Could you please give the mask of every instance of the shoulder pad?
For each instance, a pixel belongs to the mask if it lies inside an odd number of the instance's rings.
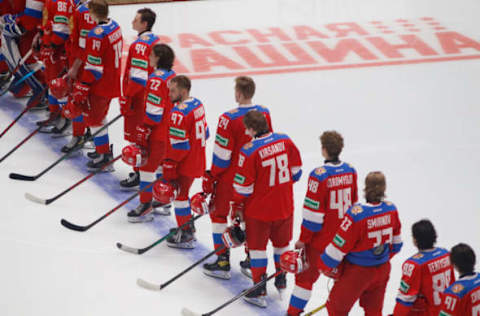
[[[253,147],[253,143],[251,142],[246,143],[242,148],[245,150],[248,150]]]
[[[361,205],[357,204],[352,207],[351,212],[353,215],[357,215],[363,212],[363,209]]]
[[[321,175],[327,172],[325,168],[323,167],[318,167],[320,168],[316,168],[315,171],[314,171],[316,175]]]

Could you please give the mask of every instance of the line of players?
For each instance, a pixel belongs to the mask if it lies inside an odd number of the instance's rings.
[[[45,63],[45,71],[26,81],[34,93],[31,103],[38,99],[39,82],[47,82],[51,133],[61,133],[72,120],[73,139],[61,150],[67,152],[79,144],[85,136],[85,126],[94,134],[95,152],[89,154],[88,168],[100,170],[114,158],[107,131],[96,134],[104,126],[111,98],[120,97],[120,107],[124,120],[124,137],[133,144],[123,149],[122,160],[135,167],[133,171],[120,185],[126,188],[141,187],[139,206],[127,214],[130,222],[153,221],[153,214],[170,215],[170,201],[174,198],[175,215],[180,228],[167,242],[169,246],[190,249],[195,247],[194,226],[190,223],[191,207],[198,211],[204,207],[206,195],[210,195],[209,210],[212,223],[212,237],[215,250],[223,245],[238,246],[243,239],[228,228],[229,216],[245,222],[247,259],[241,262],[242,271],[249,272],[255,284],[265,278],[268,259],[265,251],[269,239],[273,243],[275,268],[279,271],[274,285],[280,290],[287,288],[284,270],[295,273],[295,287],[290,300],[288,315],[300,315],[310,298],[312,286],[322,273],[336,280],[326,305],[330,315],[346,315],[358,298],[367,315],[381,315],[384,294],[390,271],[390,259],[401,249],[400,224],[396,207],[390,202],[384,200],[386,181],[382,172],[370,172],[365,179],[365,204],[358,204],[357,174],[353,167],[339,159],[343,146],[343,136],[333,131],[323,133],[320,139],[324,164],[310,172],[303,211],[301,233],[295,245],[296,251],[289,251],[293,224],[293,184],[300,179],[302,163],[298,149],[286,134],[274,133],[268,109],[252,103],[256,85],[250,77],[238,77],[235,81],[235,97],[238,107],[222,114],[218,121],[211,169],[205,173],[205,144],[209,134],[202,102],[189,95],[191,83],[188,77],[174,74],[174,51],[151,32],[156,16],[150,9],[140,9],[135,16],[131,26],[138,32],[138,38],[130,47],[123,82],[123,94],[120,95],[120,68],[123,42],[119,24],[108,17],[108,4],[103,0],[92,0],[86,3],[76,3],[69,0],[28,1],[22,6],[1,9],[12,14],[2,16],[3,40],[19,44],[19,54],[3,53],[9,67],[24,54],[29,43],[39,51],[37,58]],[[469,245],[459,244],[449,251],[434,246],[437,234],[430,221],[422,220],[412,225],[412,233],[419,252],[404,263],[402,269],[403,274],[394,315],[478,315],[480,311],[480,276],[474,272],[475,256]],[[217,252],[217,261],[203,265],[205,274],[224,279],[230,279],[230,251],[228,247]],[[266,287],[262,286],[245,297],[248,302],[266,308]],[[203,192],[189,199],[189,190],[194,179],[203,176]],[[460,279],[454,283],[453,266],[459,271]],[[28,62],[19,76],[29,73]],[[44,21],[36,32],[40,17]],[[0,5],[8,6],[9,1],[3,0]]]

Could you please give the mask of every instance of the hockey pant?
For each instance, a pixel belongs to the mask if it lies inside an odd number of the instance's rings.
[[[182,175],[180,175],[175,181],[178,185],[178,194],[174,201],[175,215],[178,226],[180,226],[184,224],[191,219],[192,215],[191,216],[191,211],[189,197],[189,191],[192,184],[194,180],[194,178]]]
[[[43,83],[44,81],[42,73],[38,70],[34,75],[30,76],[21,84],[15,85],[16,82],[30,73],[37,64],[35,60],[30,56],[23,65],[22,64],[14,75],[14,81],[10,87],[11,92],[17,95],[22,94],[21,91],[29,88],[33,91],[33,95],[28,102],[27,105],[29,105],[33,102],[39,103],[44,93],[44,87]],[[21,38],[19,42],[15,39],[2,35],[1,40],[0,52],[10,71],[14,71],[22,57],[27,53],[30,48],[33,38],[31,31]],[[19,47],[17,43],[20,43],[20,49]]]
[[[165,143],[157,140],[150,139],[149,141],[148,148],[146,148],[148,155],[147,161],[145,165],[138,168],[140,175],[140,184],[139,188],[142,190],[153,182],[162,177],[163,174],[162,171],[161,163],[164,158],[165,148]],[[140,193],[140,203],[148,203],[152,201],[152,191],[153,189],[151,185],[150,187]]]
[[[220,177],[216,185],[213,200],[214,198],[212,210],[210,213],[210,217],[212,222],[212,233],[214,248],[215,249],[223,245],[222,238],[221,238],[223,233],[227,227],[228,223],[228,218],[230,210],[230,202],[232,199],[233,193],[233,189],[230,181],[225,177]],[[226,252],[226,248],[222,250],[217,252],[217,255]]]
[[[50,58],[43,60],[45,67],[44,73],[47,84],[50,85],[51,81],[55,79],[60,77],[66,73],[67,67],[67,62],[64,47],[58,47],[55,51],[54,55]],[[50,115],[55,116],[60,113],[61,109],[67,102],[67,97],[59,99],[52,95],[50,88],[48,98]]]
[[[308,269],[300,273],[295,275],[295,286],[293,290],[289,305],[288,311],[288,315],[296,316],[300,314],[304,309],[308,302],[311,296],[312,288],[313,284],[317,281],[320,275],[319,271],[317,267],[317,263],[318,259],[322,252],[318,251],[309,244],[305,246],[307,261],[309,265]]]
[[[85,125],[91,129],[91,133],[94,134],[103,127],[106,123],[106,118],[111,100],[111,98],[94,95],[90,94],[88,98],[87,104],[83,110],[83,118]],[[93,138],[96,150],[97,153],[102,154],[108,153],[110,150],[109,138],[108,133],[108,127],[101,132]]]
[[[249,217],[245,218],[247,242],[249,249],[252,278],[255,284],[256,283],[260,282],[262,275],[266,273],[268,261],[266,251],[268,241],[271,240],[274,250],[274,259],[276,270],[280,269],[280,258],[281,254],[289,249],[289,244],[292,238],[293,222],[293,215],[286,219],[266,222]]]
[[[124,116],[124,139],[135,144],[136,140],[136,128],[143,120],[145,114],[144,93],[143,89],[141,92],[132,97],[131,101],[131,105],[133,108],[134,113],[132,115]]]
[[[364,310],[366,316],[382,316],[382,311],[384,298],[386,287],[389,277],[391,267],[389,261],[379,266],[367,267],[352,264],[346,261],[344,266],[344,270],[339,279],[335,282],[328,299],[327,304],[327,309],[330,316],[346,316],[349,312],[356,300],[360,299],[360,305]]]

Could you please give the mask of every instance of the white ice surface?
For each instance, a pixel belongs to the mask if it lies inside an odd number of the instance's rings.
[[[271,108],[274,128],[291,136],[302,152],[304,176],[295,187],[296,215],[294,237],[298,236],[303,198],[308,171],[322,163],[318,138],[323,130],[336,129],[346,138],[342,158],[355,166],[359,174],[359,188],[363,190],[363,179],[370,170],[381,170],[387,175],[387,197],[397,205],[403,225],[404,248],[392,261],[392,271],[385,299],[384,314],[391,313],[400,277],[401,262],[415,252],[410,235],[411,224],[422,218],[431,218],[439,234],[438,245],[449,248],[459,242],[467,242],[480,257],[479,213],[480,135],[478,96],[479,59],[470,60],[380,67],[253,76],[257,84],[256,102]],[[120,200],[107,194],[94,180],[87,182],[49,206],[34,204],[23,197],[27,191],[44,198],[52,197],[86,175],[79,161],[64,162],[35,182],[21,182],[8,179],[9,172],[36,174],[59,157],[58,150],[66,140],[56,140],[53,145],[46,146],[47,137],[38,135],[0,165],[0,188],[3,204],[0,214],[0,245],[3,254],[0,260],[0,314],[5,316],[32,315],[179,315],[183,306],[198,312],[207,312],[235,295],[248,281],[235,288],[224,286],[229,281],[218,281],[204,276],[198,267],[159,293],[139,288],[135,282],[138,277],[157,283],[163,283],[211,249],[211,229],[207,217],[198,221],[197,237],[204,248],[194,254],[160,245],[140,257],[119,251],[114,245],[117,241],[136,247],[146,246],[160,237],[158,232],[173,224],[173,219],[156,219],[157,225],[128,224],[126,220],[127,208],[123,208],[87,232],[81,233],[69,231],[59,224],[61,217],[79,224],[87,224],[117,205]],[[153,31],[168,35],[186,32],[201,33],[218,30],[356,21],[385,20],[431,16],[480,41],[478,20],[473,12],[480,12],[479,1],[387,1],[214,0],[188,3],[148,5],[158,11],[159,19]],[[194,80],[192,94],[204,102],[211,133],[215,131],[218,114],[234,106],[233,77]],[[280,302],[273,286],[269,285],[271,310],[261,310],[239,301],[222,310],[218,315],[282,315],[279,311],[286,310],[288,299]],[[31,131],[35,115],[31,114],[0,140],[0,155],[5,154]],[[144,5],[111,7],[111,15],[121,23],[125,38],[134,35],[130,22],[136,10]],[[10,95],[0,98],[0,128],[6,127],[21,109],[10,103],[16,102]],[[327,296],[327,279],[320,277],[307,310],[311,310],[324,302]],[[117,155],[123,146],[122,123],[118,122],[109,132]],[[117,172],[104,178],[109,180],[108,191],[117,190],[111,178],[123,179],[130,169],[121,163],[116,163]],[[244,255],[240,249],[232,254],[233,274],[242,281],[237,263]],[[119,113],[116,100],[112,105],[109,119]],[[357,304],[350,314],[363,315]],[[293,277],[289,276],[288,295],[293,287]],[[211,161],[212,143],[210,139],[207,156]],[[198,180],[190,192],[197,192],[200,188]]]

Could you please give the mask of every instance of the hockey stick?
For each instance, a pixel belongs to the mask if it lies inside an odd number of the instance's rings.
[[[251,287],[241,292],[236,296],[209,312],[201,314],[193,312],[187,308],[183,308],[182,311],[182,315],[185,316],[209,316],[214,314],[225,307],[242,297],[254,291],[258,288],[262,286],[267,282],[282,272],[281,269],[273,274],[264,279],[258,283],[257,283]]]
[[[13,71],[9,73],[8,79],[7,80],[9,81],[7,87],[3,87],[1,92],[0,95],[1,96],[5,94],[10,88],[13,82],[13,80],[11,80],[14,75],[18,70],[25,62],[31,55],[33,52],[33,48],[30,48],[30,49],[25,55],[17,64]]]
[[[28,104],[25,108],[10,124],[7,128],[4,129],[0,135],[0,138],[4,136],[11,127],[27,112],[37,104],[35,101],[41,96],[42,96],[45,91],[45,89],[43,89],[37,96],[37,97]]]
[[[304,315],[305,316],[310,316],[315,314],[321,310],[326,307],[326,303],[322,305],[309,312]]]
[[[222,245],[209,253],[184,270],[172,278],[168,281],[162,284],[158,285],[149,282],[142,279],[141,278],[137,279],[137,285],[150,290],[161,290],[179,278],[198,265],[213,255],[217,252],[222,250],[226,248],[226,246]]]
[[[26,80],[43,67],[44,67],[43,63],[39,61],[37,61],[37,63],[29,73],[28,73],[19,80],[16,83],[15,81],[14,87],[19,85],[24,81]]]
[[[173,235],[180,229],[193,222],[199,218],[203,216],[203,214],[193,216],[190,220],[178,227],[177,228],[161,238],[150,245],[144,248],[137,248],[131,247],[124,245],[119,242],[116,243],[116,246],[121,250],[135,254],[142,254],[159,244],[168,238]]]
[[[128,198],[118,205],[111,210],[109,211],[93,222],[87,225],[83,226],[77,225],[70,222],[64,219],[61,219],[61,224],[65,227],[69,229],[81,232],[83,232],[89,229],[119,209],[125,205],[133,199],[142,192],[148,189],[153,186],[156,182],[156,180],[145,187],[141,190],[133,194]]]
[[[47,199],[42,199],[33,195],[29,193],[25,193],[25,198],[26,198],[31,201],[34,202],[41,204],[48,205],[64,195],[72,190],[76,187],[100,172],[108,166],[112,164],[120,158],[121,158],[121,155],[119,155],[100,168],[100,170],[94,171],[90,173],[85,177],[68,188],[62,192],[51,198]]]
[[[35,181],[57,165],[78,150],[81,149],[84,143],[92,139],[101,132],[116,121],[123,115],[120,114],[117,116],[97,131],[86,139],[84,139],[77,144],[70,152],[66,153],[58,159],[48,167],[35,176],[31,176],[14,173],[10,173],[9,176],[11,179],[27,181]]]
[[[32,132],[25,138],[19,143],[14,147],[6,154],[1,158],[0,159],[0,163],[4,160],[19,148],[27,141],[37,133],[43,127],[56,117],[56,116],[49,118],[48,120],[44,122]]]

